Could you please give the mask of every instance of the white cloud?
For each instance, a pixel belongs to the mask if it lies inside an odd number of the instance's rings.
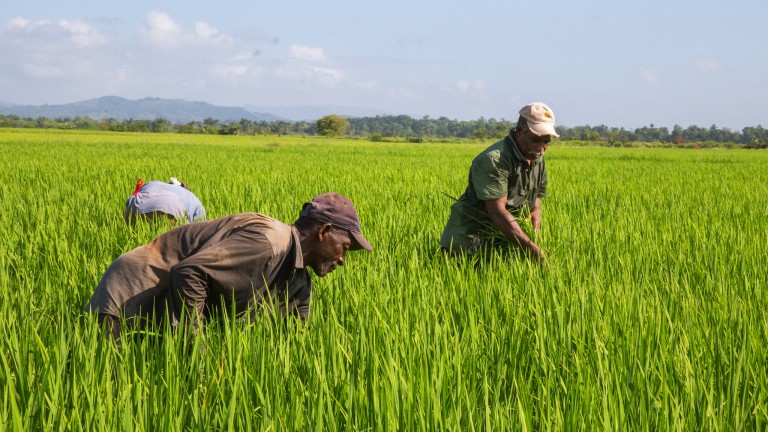
[[[205,22],[197,22],[192,31],[186,31],[167,14],[160,11],[155,10],[148,13],[141,32],[145,42],[160,50],[172,50],[184,46],[203,47],[207,46],[216,47],[228,47],[234,45],[234,38],[219,31]]]
[[[278,66],[273,71],[273,76],[284,79],[296,79],[300,77],[300,74],[297,68],[290,67],[284,66]]]
[[[41,66],[27,63],[22,66],[23,71],[30,76],[37,78],[60,78],[69,75],[66,69],[60,67],[50,66]]]
[[[28,20],[20,17],[17,17],[10,20],[8,26],[9,29],[19,28],[23,28],[28,27],[31,23],[32,22]]]
[[[242,61],[246,61],[254,59],[261,55],[261,54],[260,50],[253,50],[255,51],[245,53],[241,53],[233,56],[229,58],[229,61],[235,61],[233,62]]]
[[[195,24],[195,30],[196,40],[200,42],[213,44],[219,46],[232,46],[234,43],[234,38],[221,32],[215,28],[204,22],[200,21]]]
[[[461,79],[456,83],[456,87],[460,92],[464,93],[481,92],[485,92],[486,86],[484,82],[480,80],[476,80],[473,82],[466,80]]]
[[[649,69],[644,69],[640,71],[640,75],[643,81],[650,85],[655,86],[660,84],[661,80],[659,75],[656,71]]]
[[[325,80],[329,78],[336,82],[341,81],[343,77],[343,73],[336,69],[320,67],[310,67],[309,69],[313,76],[321,80]]]
[[[20,17],[18,17],[9,21],[7,28],[10,32],[15,33],[17,40],[42,47],[60,43],[70,40],[79,48],[87,48],[99,46],[108,42],[107,37],[100,33],[89,24],[80,20],[71,21],[65,20],[60,20],[58,24],[54,24],[50,21],[44,20],[34,22]]]
[[[322,48],[314,48],[306,46],[300,45],[291,45],[289,48],[292,57],[298,59],[302,60],[317,61],[323,61],[327,59]]]
[[[11,20],[3,33],[1,42],[7,43],[12,42],[15,47],[24,50],[30,50],[34,51],[41,48],[45,48],[54,45],[60,46],[62,43],[66,43],[69,39],[70,32],[55,24],[52,24],[49,20],[33,21],[18,17]]]
[[[307,81],[327,86],[332,86],[343,80],[344,74],[337,69],[311,66],[284,65],[276,67],[273,71],[274,76],[281,79],[307,82]]]
[[[212,68],[212,72],[217,75],[225,76],[234,75],[239,75],[237,76],[245,75],[248,71],[249,68],[247,66],[229,65],[217,65]]]
[[[352,84],[352,86],[358,88],[366,90],[379,90],[380,86],[378,81],[374,79],[370,79],[372,80],[362,81],[356,82]]]
[[[147,15],[143,29],[143,34],[146,42],[160,49],[171,49],[183,42],[184,36],[181,27],[168,15],[162,12],[156,11],[150,11]]]
[[[328,60],[322,48],[302,45],[291,45],[289,48],[290,58],[288,61],[275,66],[272,71],[273,76],[284,80],[288,80],[300,82],[304,84],[311,83],[329,87],[334,86],[343,80],[345,75],[340,69],[324,66],[317,66],[307,62],[325,62]]]
[[[215,38],[219,35],[219,31],[204,22],[200,21],[195,24],[195,34],[198,38],[203,39],[210,39]]]
[[[458,90],[459,94],[463,97],[475,101],[486,102],[490,100],[490,98],[487,93],[487,87],[484,81],[478,80],[471,81],[469,80],[461,79],[453,84],[453,86],[447,89],[449,93],[454,93]]]
[[[81,20],[70,21],[61,19],[57,24],[47,20],[33,21],[19,17],[10,20],[5,28],[0,30],[0,55],[4,72],[8,76],[26,77],[41,81],[66,79],[83,80],[85,85],[92,83],[86,77],[105,70],[103,46],[109,44],[109,39],[88,23]]]
[[[92,75],[95,69],[94,64],[89,60],[85,59],[81,59],[76,61],[65,61],[51,62],[51,64],[39,64],[28,62],[21,65],[22,70],[29,76],[36,78],[50,79],[57,78],[84,78]]]
[[[68,31],[73,42],[79,47],[84,48],[102,45],[107,42],[107,38],[99,33],[92,27],[88,24],[80,20],[74,21],[61,20],[59,24],[60,27]]]
[[[725,67],[720,61],[714,58],[703,58],[698,61],[696,66],[698,70],[705,72],[711,72],[715,73],[724,71]]]

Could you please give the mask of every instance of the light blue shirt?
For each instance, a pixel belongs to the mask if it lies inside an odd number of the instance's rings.
[[[205,220],[206,216],[204,207],[196,196],[191,192],[183,187],[159,181],[153,181],[144,184],[136,195],[131,195],[126,202],[127,209],[134,213],[144,213],[161,212],[172,215],[177,220],[185,219],[189,221],[201,220]]]

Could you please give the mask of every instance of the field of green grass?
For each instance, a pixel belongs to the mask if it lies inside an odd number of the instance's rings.
[[[768,152],[743,150],[619,149],[552,145],[546,154],[550,193],[543,203],[543,227],[536,239],[554,262],[547,272],[530,261],[496,255],[478,266],[472,259],[448,259],[436,251],[451,202],[445,196],[463,193],[471,159],[491,142],[468,144],[397,144],[311,137],[228,137],[0,129],[0,430],[402,430],[585,430],[767,430],[768,416]],[[81,312],[105,269],[119,255],[154,238],[167,227],[156,225],[128,229],[122,218],[124,203],[139,178],[166,180],[173,175],[188,184],[204,204],[209,218],[256,210],[291,224],[303,203],[322,191],[337,191],[350,197],[360,212],[363,231],[376,250],[349,253],[346,266],[316,282],[312,316],[307,326],[273,326],[266,317],[244,325],[221,319],[205,329],[207,349],[189,348],[175,331],[158,329],[163,339],[128,336],[120,349],[103,337],[94,317]]]

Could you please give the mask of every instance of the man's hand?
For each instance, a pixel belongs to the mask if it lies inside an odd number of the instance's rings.
[[[525,233],[519,224],[509,212],[507,212],[505,207],[506,201],[506,196],[495,200],[485,200],[486,209],[494,226],[502,232],[507,240],[520,246],[535,259],[544,264],[547,260],[543,252],[536,243],[531,240]]]
[[[552,264],[551,260],[547,257],[543,250],[537,245],[534,243],[532,248],[530,250],[531,255],[541,266],[544,270],[548,270],[551,268]]]
[[[532,210],[529,216],[531,222],[535,233],[540,231],[541,221],[541,212],[540,208],[534,208],[536,209]]]

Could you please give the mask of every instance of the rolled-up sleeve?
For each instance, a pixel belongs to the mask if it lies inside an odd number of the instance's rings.
[[[474,160],[470,170],[471,181],[474,186],[476,196],[480,200],[493,200],[508,196],[508,182],[509,170],[503,166],[498,159],[491,154],[485,153],[480,155]]]

